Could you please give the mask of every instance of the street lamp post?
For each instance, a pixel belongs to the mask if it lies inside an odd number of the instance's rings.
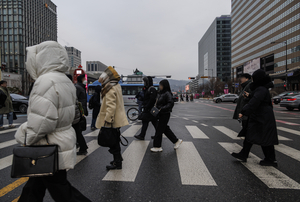
[[[286,65],[285,69],[286,67],[285,78],[286,86],[288,89],[288,82],[287,77],[288,79],[287,72],[288,71],[287,64],[287,49],[288,51],[287,46],[287,40],[282,42],[276,42],[278,41],[271,42],[271,44],[282,43],[284,43],[286,46]]]
[[[204,69],[209,71],[210,70],[212,71],[212,78],[214,78],[213,75],[213,69],[206,69]],[[213,82],[213,92],[214,90],[214,80]],[[213,96],[214,98],[214,93]]]

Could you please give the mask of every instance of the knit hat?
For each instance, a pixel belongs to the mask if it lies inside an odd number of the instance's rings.
[[[79,75],[77,78],[77,82],[79,83],[82,83],[82,79],[85,78],[85,74],[81,74],[83,75]]]

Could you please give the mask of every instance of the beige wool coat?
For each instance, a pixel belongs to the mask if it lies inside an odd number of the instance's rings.
[[[125,126],[129,124],[127,118],[125,111],[123,98],[122,94],[122,90],[120,84],[117,84],[110,89],[104,97],[103,100],[101,107],[100,112],[98,115],[96,122],[96,127],[99,128],[103,127],[105,123],[105,121],[109,123],[112,123],[113,128],[119,128]],[[111,125],[105,125],[109,127]]]

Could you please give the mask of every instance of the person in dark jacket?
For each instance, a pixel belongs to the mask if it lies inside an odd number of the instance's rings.
[[[265,166],[277,166],[277,161],[276,161],[274,145],[278,145],[278,138],[275,118],[270,94],[268,89],[274,87],[270,77],[261,69],[254,71],[252,77],[254,82],[250,86],[252,93],[249,95],[247,92],[246,95],[251,97],[249,103],[244,106],[239,116],[240,119],[244,116],[248,116],[248,123],[246,137],[244,142],[243,149],[238,153],[231,153],[234,157],[245,162],[246,162],[252,146],[254,144],[260,145],[262,148],[265,157],[264,160],[260,161],[260,165]]]
[[[186,96],[186,102],[189,102],[189,97],[187,93]]]
[[[245,73],[240,76],[241,86],[242,86],[242,90],[239,96],[236,107],[234,112],[233,119],[236,119],[242,122],[242,127],[243,127],[238,136],[239,137],[245,137],[245,135],[247,128],[248,118],[249,117],[245,116],[241,119],[238,117],[241,112],[243,107],[248,103],[250,99],[244,95],[246,94],[244,93],[251,93],[250,84],[252,83],[250,74]]]
[[[159,89],[160,90],[157,98],[157,102],[156,106],[160,111],[157,118],[158,118],[157,126],[156,131],[154,138],[153,147],[151,150],[153,152],[162,152],[163,150],[161,146],[162,142],[162,135],[165,134],[170,141],[174,144],[174,149],[178,149],[182,142],[182,140],[177,138],[173,132],[170,128],[168,124],[172,110],[172,109],[174,105],[173,97],[168,80],[165,79],[160,82]]]
[[[93,109],[92,118],[91,129],[94,130],[96,129],[95,125],[97,117],[100,111],[101,105],[100,96],[102,88],[99,84],[98,86],[95,87],[95,92],[93,96],[93,103],[94,107]]]
[[[139,135],[135,135],[134,137],[140,140],[144,140],[149,123],[150,121],[153,125],[155,129],[156,127],[157,122],[156,119],[150,113],[150,111],[155,104],[157,95],[157,91],[154,87],[153,85],[153,81],[152,77],[148,76],[143,78],[144,84],[144,89],[143,112],[141,115],[142,123],[142,127],[141,132]]]
[[[142,112],[143,103],[144,97],[144,88],[142,91],[138,92],[138,93],[135,98],[137,99],[137,101],[139,112],[139,116]]]
[[[77,83],[75,84],[77,97],[79,102],[81,103],[84,110],[84,115],[87,116],[88,116],[87,101],[86,86],[87,80],[86,82],[85,74],[84,74],[77,76]]]
[[[76,93],[78,102],[80,102],[83,108],[85,117],[86,116],[88,116],[87,103],[87,97],[85,87],[86,82],[85,75],[81,75],[77,77],[77,84],[75,84],[76,89]],[[82,128],[80,123],[73,125],[73,127],[76,132],[77,142],[79,145],[79,150],[77,153],[77,155],[85,155],[89,152],[87,152],[88,147],[86,143],[85,139],[82,134]]]

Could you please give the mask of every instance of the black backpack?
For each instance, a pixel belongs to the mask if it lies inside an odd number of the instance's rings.
[[[95,95],[92,95],[92,96],[89,101],[89,109],[94,109],[95,105],[95,100],[94,102]]]

